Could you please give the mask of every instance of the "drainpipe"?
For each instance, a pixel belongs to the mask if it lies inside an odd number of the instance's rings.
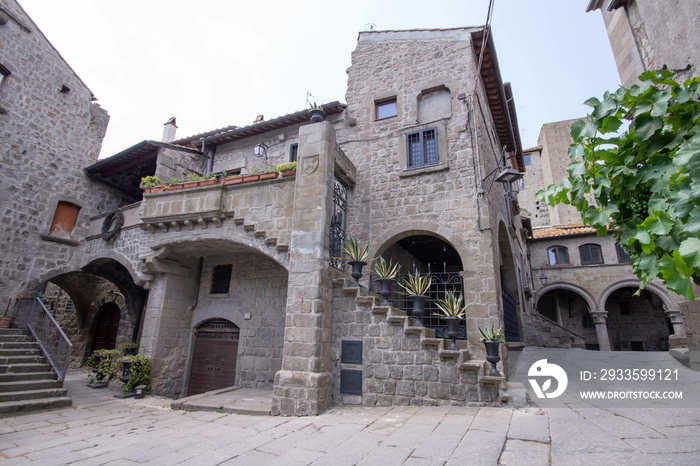
[[[200,255],[198,266],[195,283],[195,290],[194,298],[189,307],[188,305],[187,311],[193,311],[197,307],[198,301],[198,297],[200,289],[200,284],[203,271],[203,265],[204,257]]]
[[[206,172],[205,174],[207,175],[213,171],[214,162],[217,145],[213,145],[208,148],[207,157],[208,157],[207,162]],[[202,142],[202,151],[204,154],[205,148],[205,144],[203,140]]]

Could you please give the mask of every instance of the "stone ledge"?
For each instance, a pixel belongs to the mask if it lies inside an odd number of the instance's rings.
[[[488,376],[484,376],[479,379],[479,383],[481,386],[494,388],[505,389],[505,377],[501,376],[502,377]]]
[[[61,238],[49,235],[40,235],[41,239],[45,241],[54,242],[71,246],[78,246],[81,244],[78,242],[73,240]]]

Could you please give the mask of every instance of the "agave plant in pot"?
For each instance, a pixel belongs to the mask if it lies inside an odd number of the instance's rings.
[[[446,293],[444,298],[437,303],[439,311],[436,315],[437,315],[443,318],[447,321],[447,329],[446,333],[447,337],[451,339],[451,344],[448,348],[448,350],[459,350],[459,348],[456,344],[456,339],[459,335],[459,321],[463,319],[469,304],[463,305],[463,299],[462,294],[456,294],[450,291]]]
[[[369,253],[369,249],[370,245],[368,244],[363,248],[360,242],[353,238],[349,238],[343,249],[343,253],[350,259],[347,263],[352,267],[352,271],[351,275],[356,282],[350,286],[356,287],[360,287],[359,280],[362,276],[362,268],[367,264],[364,260]]]
[[[431,286],[431,278],[430,274],[421,275],[418,270],[415,270],[413,274],[407,275],[399,285],[405,290],[412,302],[412,315],[415,319],[414,326],[423,326],[422,319],[424,315],[424,305],[428,297],[426,294]]]
[[[491,376],[501,377],[501,373],[497,370],[496,364],[500,361],[499,348],[500,344],[505,342],[505,338],[500,328],[496,329],[494,325],[492,324],[483,328],[479,328],[479,331],[482,337],[481,340],[485,345],[487,353],[487,361],[493,366],[489,374]]]
[[[374,260],[374,271],[379,277],[377,280],[381,286],[380,294],[383,299],[382,306],[390,306],[389,298],[392,294],[392,284],[396,281],[395,278],[398,273],[401,264],[394,264],[391,259],[388,265],[383,257],[380,256]]]

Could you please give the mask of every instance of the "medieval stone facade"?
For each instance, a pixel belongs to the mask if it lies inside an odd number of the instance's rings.
[[[527,290],[532,287],[523,226],[509,175],[525,170],[511,91],[501,80],[493,43],[482,28],[361,32],[348,74],[347,104],[325,103],[326,121],[311,123],[306,110],[240,128],[234,126],[177,140],[140,142],[111,157],[96,161],[107,114],[91,103],[91,95],[15,2],[3,0],[3,35],[2,66],[10,71],[1,90],[3,118],[3,218],[8,234],[1,266],[5,301],[48,280],[51,308],[70,302],[75,311],[56,311],[76,343],[75,363],[84,360],[98,345],[138,341],[139,351],[153,360],[152,385],[155,394],[177,397],[216,386],[222,380],[244,387],[273,389],[273,413],[287,415],[317,414],[336,402],[373,406],[500,403],[504,378],[487,376],[478,328],[490,324],[505,326],[511,339],[519,339],[522,310],[533,308]],[[401,275],[416,270],[434,276],[431,303],[453,289],[471,305],[460,325],[457,350],[448,349],[443,320],[426,315],[424,328],[406,316],[406,301],[395,289],[389,306],[380,304],[371,268],[367,266],[359,288],[352,286],[339,249],[349,236],[370,245],[370,255],[401,263]],[[251,182],[252,177],[290,159],[298,162],[295,176],[266,175]],[[167,191],[144,193],[140,179],[150,174],[172,183]],[[214,174],[213,184],[184,189],[174,178]],[[75,215],[75,227],[65,228],[63,201]],[[22,68],[51,60],[54,66],[45,71]],[[507,368],[508,352],[504,346],[500,368]],[[43,175],[40,181],[28,181],[32,170]],[[47,59],[26,61],[33,53]],[[97,328],[107,332],[97,342]]]

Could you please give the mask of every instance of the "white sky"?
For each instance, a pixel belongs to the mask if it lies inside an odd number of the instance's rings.
[[[178,138],[231,125],[247,126],[261,113],[267,120],[305,108],[307,90],[323,102],[345,101],[346,74],[359,32],[372,22],[378,30],[457,27],[482,25],[486,19],[488,0],[361,0],[347,1],[311,0],[283,1],[200,0],[18,0],[22,6],[112,116],[100,157],[108,157],[145,139],[161,140],[165,120],[177,116]],[[512,83],[524,149],[535,145],[542,124],[586,115],[587,108],[581,102],[618,87],[619,80],[600,12],[584,13],[589,0],[495,0],[492,28],[503,81]]]

